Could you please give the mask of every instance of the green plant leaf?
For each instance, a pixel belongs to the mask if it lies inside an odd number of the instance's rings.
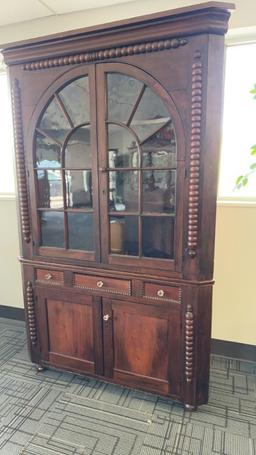
[[[242,185],[245,186],[246,186],[248,182],[248,178],[245,176],[242,181]]]
[[[242,182],[242,181],[244,178],[243,174],[242,176],[241,174],[236,180],[236,186],[239,186]]]
[[[250,169],[252,170],[256,170],[256,163],[254,163],[250,165]]]
[[[250,90],[250,93],[255,94],[256,94],[256,84],[254,84],[254,86],[252,90]]]
[[[251,148],[251,155],[256,155],[256,145],[253,145]]]

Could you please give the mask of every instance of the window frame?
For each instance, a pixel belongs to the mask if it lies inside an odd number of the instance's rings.
[[[3,190],[0,186],[0,199],[3,200],[15,200],[17,197],[17,190],[16,177],[15,179],[16,173],[15,148],[14,143],[14,129],[13,125],[12,112],[11,100],[10,89],[8,95],[9,96],[10,104],[10,126],[11,130],[10,133],[11,137],[10,144],[10,148],[7,153],[10,153],[11,159],[8,168],[10,170],[12,170],[12,175],[10,175],[10,177],[13,181],[13,190],[8,189],[7,191],[3,191]],[[6,66],[4,63],[2,54],[0,52],[0,81],[2,76],[5,76],[7,81],[7,87],[8,85],[8,77],[7,73]]]
[[[218,185],[217,202],[217,206],[227,206],[232,207],[236,206],[245,207],[256,207],[256,190],[255,192],[255,196],[245,196],[239,195],[239,190],[235,191],[233,196],[226,196],[220,195],[220,181],[221,159],[225,150],[221,145],[220,156],[219,179]],[[231,47],[253,44],[256,44],[256,27],[245,27],[243,28],[235,29],[231,29],[225,37],[225,51]],[[226,66],[224,69],[224,83],[226,76]],[[250,149],[248,149],[248,156],[250,153]],[[246,167],[243,171],[246,172]],[[224,91],[225,89],[225,83],[224,85]],[[234,185],[235,187],[235,180]]]

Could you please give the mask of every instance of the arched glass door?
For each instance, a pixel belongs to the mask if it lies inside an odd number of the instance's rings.
[[[90,75],[82,75],[56,90],[51,97],[41,114],[35,130],[34,149],[34,170],[37,193],[37,205],[39,240],[39,246],[45,253],[51,247],[51,253],[60,256],[74,256],[91,260],[95,260],[97,222],[95,218],[95,204],[97,207],[97,194],[94,190],[98,184],[94,180],[97,173],[94,171],[97,155],[96,145],[92,143],[91,97]]]
[[[41,111],[36,121],[34,137],[33,172],[36,189],[35,207],[37,211],[36,250],[41,255],[68,257],[113,264],[142,266],[171,270],[178,270],[177,264],[181,257],[181,237],[176,223],[182,223],[182,204],[181,191],[184,166],[184,151],[182,127],[174,103],[163,87],[145,72],[130,65],[118,63],[104,63],[84,67],[87,74],[81,69],[70,70],[70,76],[66,73],[64,82],[55,82],[49,90],[50,96],[45,93]]]
[[[103,214],[102,247],[104,260],[114,264],[131,264],[135,261],[147,266],[159,265],[170,269],[170,263],[174,262],[176,253],[176,238],[175,233],[177,217],[177,176],[179,169],[176,127],[173,115],[173,104],[159,84],[152,85],[151,78],[144,79],[138,70],[138,78],[135,69],[129,74],[129,65],[107,64],[101,66],[101,71],[98,77],[98,87],[105,87],[105,95],[101,94],[100,99],[106,99],[105,107],[99,106],[98,123],[104,123],[104,130],[99,138],[100,164],[100,175],[102,191],[102,203],[101,207]],[[125,73],[127,67],[128,74]]]

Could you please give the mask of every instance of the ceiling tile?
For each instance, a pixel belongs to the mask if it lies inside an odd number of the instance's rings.
[[[135,0],[72,0],[72,2],[69,0],[44,0],[44,3],[47,5],[58,14],[70,13],[71,12],[104,7],[107,6],[130,2]]]
[[[1,0],[0,11],[0,26],[34,19],[43,17],[48,16],[52,14],[50,10],[40,2],[36,0],[22,0],[24,1],[16,0],[10,0],[5,2]]]

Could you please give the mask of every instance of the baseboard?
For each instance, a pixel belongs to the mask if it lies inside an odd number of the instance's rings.
[[[5,318],[24,321],[25,319],[25,313],[24,308],[19,308],[7,306],[0,305],[0,317]]]
[[[252,345],[234,342],[221,340],[217,339],[211,339],[211,353],[213,354],[225,356],[238,359],[252,361],[256,362],[256,346]]]

